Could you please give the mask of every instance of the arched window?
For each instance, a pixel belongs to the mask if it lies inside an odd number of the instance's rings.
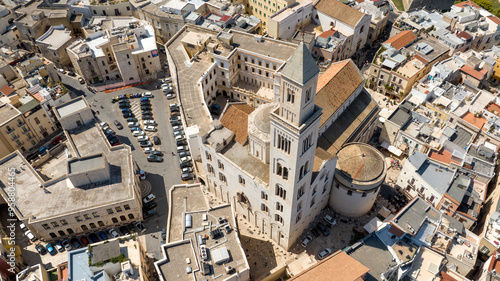
[[[121,217],[120,215],[120,220],[122,221],[126,221],[126,217],[122,215]]]
[[[74,232],[71,228],[67,228],[68,235],[69,234],[74,234]]]
[[[98,221],[99,228],[100,227],[104,227],[105,225],[103,221]]]
[[[67,235],[63,232],[65,231],[59,230],[58,233],[60,236],[64,236]]]
[[[114,217],[112,219],[113,224],[114,223],[118,223],[118,219]]]
[[[55,238],[58,236],[56,234],[51,232],[51,233],[48,234],[51,236],[51,238]]]
[[[85,225],[81,225],[81,227],[83,231],[87,231],[88,229],[89,228]]]
[[[134,215],[132,214],[128,214],[129,219],[132,219],[130,220],[134,219]]]

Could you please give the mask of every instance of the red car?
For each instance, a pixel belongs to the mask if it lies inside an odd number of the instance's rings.
[[[60,136],[56,137],[52,142],[52,144],[56,145],[57,144],[62,140],[62,137]]]
[[[86,236],[82,236],[80,239],[83,245],[83,246],[87,246],[89,243],[88,238],[87,240]]]

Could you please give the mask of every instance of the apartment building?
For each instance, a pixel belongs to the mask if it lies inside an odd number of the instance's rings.
[[[67,47],[74,42],[74,38],[72,36],[70,31],[62,25],[57,26],[51,26],[48,31],[41,36],[36,41],[37,46],[44,57],[56,64],[57,68],[65,68],[71,65],[70,59],[66,50]]]
[[[67,141],[58,144],[30,163],[17,150],[0,159],[1,170],[16,169],[15,181],[11,184],[7,171],[1,177],[2,187],[0,194],[5,201],[9,201],[12,185],[17,189],[15,214],[31,231],[36,237],[44,241],[51,241],[68,238],[76,235],[142,220],[142,210],[140,190],[137,169],[132,160],[130,147],[126,146],[111,147],[102,131],[95,122],[90,107],[83,98],[78,98],[53,108],[64,130]]]
[[[363,48],[368,41],[368,35],[370,32],[370,25],[372,16],[364,13],[348,6],[339,1],[320,0],[314,4],[313,20],[320,25],[323,31],[327,31],[331,29],[337,30],[347,38],[344,42],[343,53],[340,59],[345,59],[353,57],[357,52]]]
[[[268,35],[272,37],[277,39],[288,40],[294,35],[297,30],[311,22],[313,10],[313,5],[312,1],[302,0],[292,2],[277,12],[273,14],[269,15],[267,22],[267,31]]]
[[[448,52],[448,48],[440,44],[422,37],[418,38],[412,31],[402,31],[382,44],[371,65],[369,70],[368,87],[392,98],[402,99],[410,92],[415,82],[424,77],[431,69],[435,63],[447,58]]]
[[[94,17],[84,31],[87,37],[87,40],[80,40],[76,41],[67,48],[68,55],[76,72],[81,75],[84,79],[90,83],[96,83],[100,81],[105,81],[124,82],[129,84],[154,78],[161,67],[156,44],[154,29],[150,24],[132,17]]]
[[[10,104],[6,103],[0,104],[0,115],[2,119],[0,122],[0,148],[0,157],[3,157],[17,150],[24,152],[28,151],[41,142],[45,141],[45,137],[52,133],[56,130],[55,126],[37,101],[31,100],[17,108]]]

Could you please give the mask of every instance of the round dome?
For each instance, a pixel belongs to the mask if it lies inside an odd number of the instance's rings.
[[[9,15],[9,11],[5,6],[1,5],[0,6],[0,18],[2,18],[8,15]]]
[[[264,106],[258,109],[257,108],[258,112],[256,112],[254,122],[255,126],[263,132],[268,133],[270,132],[270,117],[271,111],[275,108],[273,107],[275,106],[272,105],[268,106]]]
[[[337,154],[338,157],[336,166],[337,170],[347,177],[355,181],[364,182],[369,182],[375,180],[384,174],[385,170],[385,161],[383,155],[377,150],[368,144],[360,143],[352,143],[343,147]]]

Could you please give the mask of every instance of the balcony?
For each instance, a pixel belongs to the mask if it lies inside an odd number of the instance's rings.
[[[46,128],[42,127],[40,127],[40,132],[42,133],[47,131]]]
[[[12,135],[14,136],[10,139],[13,141],[17,141],[15,140],[19,139],[19,135]]]
[[[10,128],[10,130],[7,130],[7,134],[10,134],[14,132],[16,130],[14,128]]]
[[[26,124],[25,121],[21,121],[23,122],[18,122],[18,127],[20,127]]]
[[[23,132],[21,133],[26,134],[30,132],[31,131],[27,130],[23,130]]]
[[[22,146],[23,144],[24,146],[24,142],[23,141],[16,145],[17,147],[18,148]]]

